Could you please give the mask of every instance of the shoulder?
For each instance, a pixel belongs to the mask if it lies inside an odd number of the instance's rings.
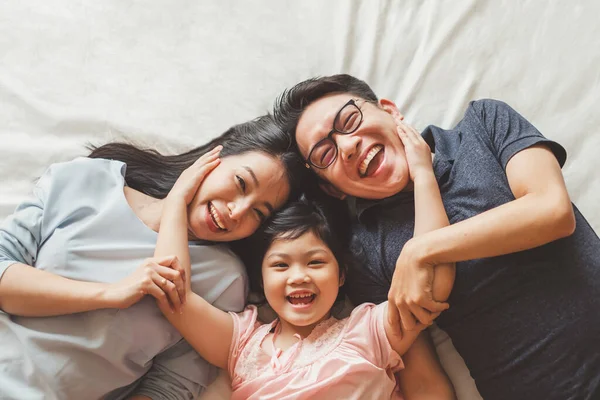
[[[85,157],[80,157],[71,161],[52,164],[46,171],[40,179],[40,184],[47,186],[53,185],[64,186],[71,184],[79,183],[91,188],[97,187],[100,182],[121,180],[124,175],[126,166],[123,162],[101,159],[93,159]]]
[[[475,118],[481,121],[485,124],[502,122],[502,120],[508,117],[513,116],[518,114],[511,106],[501,100],[485,98],[484,99],[472,100],[469,104],[465,113],[465,119]]]
[[[241,260],[225,244],[205,245],[190,242],[190,253],[192,264],[192,289],[208,301],[221,309],[238,311],[243,308],[248,292],[248,280],[245,267]]]

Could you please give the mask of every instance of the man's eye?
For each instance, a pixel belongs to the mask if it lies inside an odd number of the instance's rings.
[[[330,161],[333,154],[333,149],[331,148],[327,148],[323,153],[321,157],[321,164],[328,164]]]
[[[354,129],[356,124],[359,119],[359,114],[356,110],[356,112],[352,112],[346,119],[345,123],[344,124],[344,131],[348,132]]]
[[[246,191],[246,184],[244,179],[238,175],[236,175],[236,178],[238,182],[243,193],[247,192]]]

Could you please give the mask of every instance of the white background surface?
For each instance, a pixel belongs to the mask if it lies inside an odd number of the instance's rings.
[[[179,151],[202,143],[233,125],[270,110],[274,98],[282,89],[310,76],[347,72],[368,81],[380,97],[390,98],[419,130],[432,123],[448,129],[460,119],[469,100],[487,97],[505,100],[549,137],[561,143],[569,154],[564,173],[571,197],[598,233],[600,228],[600,180],[595,176],[600,167],[600,24],[600,3],[595,1],[432,1],[342,1],[173,1],[5,0],[0,3],[0,221],[30,192],[34,181],[50,163],[86,154],[85,145],[124,137],[169,152]],[[442,359],[455,383],[461,399],[477,399],[449,344],[439,332],[435,336]],[[226,382],[220,379],[202,399],[227,398]]]

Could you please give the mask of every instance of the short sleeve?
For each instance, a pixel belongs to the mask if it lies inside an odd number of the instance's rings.
[[[387,301],[377,305],[366,303],[355,308],[352,312],[348,322],[349,325],[345,335],[344,340],[356,347],[359,352],[367,359],[375,365],[381,368],[390,369],[394,372],[404,368],[403,361],[396,351],[393,350],[387,338],[384,325],[384,320],[387,307]]]
[[[204,389],[216,378],[218,370],[202,358],[185,340],[181,340],[178,344],[165,351],[154,358],[152,367],[140,380],[133,394],[147,396],[154,400],[187,400],[197,398]]]
[[[15,212],[6,218],[0,227],[0,280],[7,268],[16,263],[20,263],[34,266],[37,256],[38,250],[44,240],[43,223],[45,202],[52,179],[52,168],[49,168],[39,180],[34,188],[31,198],[23,202],[16,208]]]
[[[234,372],[236,363],[240,356],[244,347],[256,329],[261,324],[258,320],[258,311],[256,306],[250,305],[242,313],[237,313],[229,312],[233,320],[233,333],[228,360],[228,372],[230,377],[234,377]]]
[[[372,260],[368,260],[368,251],[366,251],[361,240],[355,234],[352,239],[350,248],[353,258],[353,262],[349,263],[345,291],[353,304],[360,304],[368,302],[377,304],[387,300],[389,289],[389,283],[383,275],[380,269],[373,268],[371,265],[376,258],[372,253]],[[370,241],[372,237],[368,236],[364,240]]]
[[[488,99],[484,99],[471,102],[467,114],[470,113],[480,122],[481,126],[477,131],[482,131],[490,141],[493,150],[504,169],[511,158],[520,151],[537,144],[544,144],[553,152],[562,168],[566,160],[566,151],[561,145],[544,137],[534,126],[516,111],[504,102]]]

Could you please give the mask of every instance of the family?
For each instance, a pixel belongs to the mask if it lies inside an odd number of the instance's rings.
[[[179,155],[165,155],[124,143],[111,143],[92,149],[89,156],[50,166],[38,181],[31,197],[0,225],[0,399],[196,399],[222,367],[231,379],[232,399],[456,399],[454,389],[438,359],[426,328],[434,322],[448,333],[485,399],[600,399],[600,239],[569,199],[561,171],[567,155],[562,145],[547,139],[519,113],[500,100],[471,101],[461,121],[450,130],[431,126],[417,133],[392,101],[377,97],[367,83],[346,74],[308,79],[284,91],[275,102],[273,113],[236,126],[206,144]],[[274,320],[260,321],[258,302],[277,314]],[[347,317],[337,313],[347,296],[355,307]],[[257,302],[247,305],[249,291]]]

